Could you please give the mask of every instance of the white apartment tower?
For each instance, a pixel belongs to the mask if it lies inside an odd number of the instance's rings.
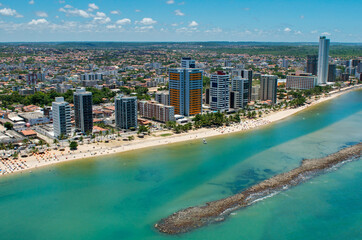
[[[71,120],[70,107],[68,102],[65,102],[63,97],[59,97],[55,98],[55,102],[52,103],[53,126],[54,130],[54,135],[57,139],[61,136],[68,136],[71,132]]]
[[[210,109],[214,111],[221,111],[221,112],[230,110],[229,109],[229,87],[230,75],[226,75],[223,71],[218,71],[217,74],[212,75],[210,79]]]
[[[249,79],[247,78],[242,78],[239,76],[235,76],[237,77],[233,77],[231,84],[231,91],[234,92],[233,99],[230,98],[230,100],[233,100],[233,108],[243,108],[247,105],[249,97],[249,87]]]
[[[321,36],[319,42],[319,46],[318,65],[317,72],[318,78],[317,83],[318,85],[325,84],[327,83],[328,75],[328,70],[329,54],[329,50],[330,40],[325,37],[326,36]]]

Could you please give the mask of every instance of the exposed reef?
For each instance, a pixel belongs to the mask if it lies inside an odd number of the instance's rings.
[[[207,205],[191,207],[181,210],[159,221],[155,226],[159,231],[168,234],[175,234],[184,233],[211,223],[222,221],[232,212],[238,209],[246,207],[254,203],[259,199],[279,192],[292,186],[295,186],[302,182],[306,179],[314,176],[318,173],[331,168],[351,159],[361,157],[362,149],[362,142],[355,145],[341,150],[335,153],[319,159],[309,159],[303,160],[300,166],[288,172],[277,175],[269,179],[263,181],[249,188],[242,192],[226,198],[219,200],[206,203]]]

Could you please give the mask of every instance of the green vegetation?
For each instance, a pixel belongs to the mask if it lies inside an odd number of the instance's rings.
[[[24,96],[20,95],[17,91],[7,95],[4,94],[0,95],[1,107],[8,108],[15,104],[33,105],[42,106],[49,106],[54,101],[56,97],[64,97],[65,101],[70,102],[68,103],[73,103],[73,91],[69,90],[63,94],[58,93],[52,89],[49,93],[40,92],[36,92],[35,94]],[[103,103],[108,101],[116,95],[116,93],[112,92],[110,89],[106,88],[99,90],[95,88],[87,88],[87,92],[88,91],[92,92],[93,96],[93,103],[98,104]]]
[[[77,150],[78,144],[77,142],[73,141],[71,142],[70,142],[69,146],[70,150]]]
[[[149,127],[148,126],[140,125],[138,130],[138,134],[143,133],[150,133]]]
[[[13,124],[9,122],[6,122],[4,125],[4,127],[8,130],[9,130],[13,129]]]
[[[161,137],[165,137],[173,135],[172,133],[165,133],[160,135]]]

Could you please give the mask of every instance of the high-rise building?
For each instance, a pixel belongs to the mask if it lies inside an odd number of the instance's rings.
[[[203,71],[195,68],[195,61],[188,58],[182,58],[182,68],[170,69],[169,72],[169,83],[170,101],[170,105],[175,107],[175,114],[178,114],[187,116],[194,115],[198,114],[202,112],[202,105]]]
[[[259,100],[260,98],[260,85],[255,85],[257,86],[253,86],[252,89],[251,96],[252,94],[251,100],[254,101]]]
[[[155,99],[158,103],[163,104],[169,106],[170,104],[170,96],[169,92],[156,92],[155,95]]]
[[[287,59],[283,59],[282,62],[282,67],[284,68],[288,68],[289,64],[289,61]]]
[[[116,127],[123,129],[137,128],[137,97],[127,97],[120,94],[115,97],[115,113]]]
[[[286,81],[286,88],[291,89],[310,89],[315,87],[317,82],[317,80],[316,76],[310,75],[298,75],[300,76],[292,75],[288,75]]]
[[[251,70],[243,70],[241,77],[245,79],[246,77],[249,81],[249,94],[252,90],[252,85],[253,75],[253,71]],[[248,100],[250,103],[251,99],[251,95],[249,95],[249,98]]]
[[[273,104],[275,104],[277,99],[277,84],[278,80],[277,76],[271,75],[263,75],[261,76],[260,91],[260,100],[264,101],[267,100],[271,100]]]
[[[188,57],[183,57],[181,60],[181,68],[194,68],[196,67],[195,60],[192,59]]]
[[[360,62],[357,67],[357,71],[358,73],[362,73],[362,62]]]
[[[68,102],[65,102],[63,97],[56,97],[54,102],[52,104],[52,111],[53,121],[54,135],[57,139],[58,138],[62,136],[66,137],[66,136],[70,135],[71,131],[71,120],[70,107]]]
[[[328,71],[328,82],[335,82],[336,80],[336,64],[329,64]]]
[[[242,78],[238,76],[233,78],[231,84],[231,90],[234,94],[232,95],[234,96],[232,100],[230,97],[230,106],[234,106],[231,108],[244,108],[247,104],[249,100],[249,94],[250,96],[249,87],[249,79],[245,78]],[[231,101],[233,100],[234,102]]]
[[[306,71],[307,73],[311,73],[312,75],[317,76],[318,68],[317,69],[318,63],[318,56],[316,55],[308,55],[307,58],[307,66]]]
[[[210,99],[211,97],[210,105],[210,109],[216,111],[228,111],[229,109],[229,87],[230,75],[226,75],[223,71],[218,71],[217,74],[213,74],[210,79]]]
[[[87,134],[91,134],[93,130],[93,118],[92,113],[93,115],[92,104],[92,93],[85,90],[85,88],[78,88],[74,93],[73,97],[74,101],[74,109],[75,123],[76,129],[81,131],[82,133]]]
[[[156,120],[162,122],[175,121],[174,111],[174,107],[172,106],[168,106],[161,104],[156,103],[158,102],[144,101],[140,101],[138,104],[139,116],[143,117]]]
[[[234,69],[232,72],[232,77],[238,77],[238,76],[244,79],[248,79],[249,81],[249,94],[252,90],[252,86],[253,72],[252,70],[238,69]],[[249,95],[249,98],[248,100],[250,103],[251,99],[251,95]]]
[[[319,42],[319,46],[318,65],[318,78],[317,85],[326,84],[328,77],[328,68],[329,54],[329,50],[330,40],[325,37],[326,36],[321,36]]]

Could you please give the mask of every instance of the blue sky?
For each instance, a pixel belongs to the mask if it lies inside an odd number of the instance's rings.
[[[280,0],[274,1],[266,0],[250,1],[238,0],[0,0],[0,42],[47,41],[244,41],[317,42],[320,35],[327,35],[334,42],[362,42],[362,29],[360,13],[362,6],[362,0]]]

